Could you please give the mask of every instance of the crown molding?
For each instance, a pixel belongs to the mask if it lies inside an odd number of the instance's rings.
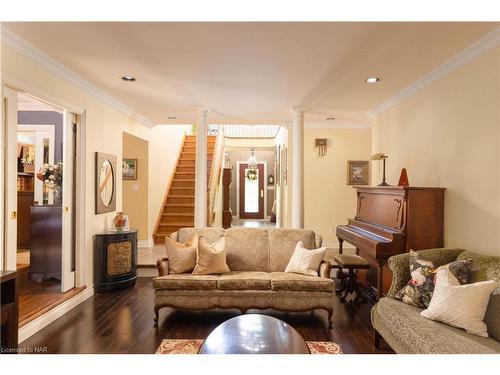
[[[391,97],[367,113],[368,116],[371,117],[390,108],[406,98],[432,83],[434,81],[446,75],[456,68],[464,65],[475,58],[488,51],[500,46],[500,25],[493,30],[485,35],[469,46],[440,65],[435,69],[417,80],[409,86],[395,95]]]
[[[304,127],[307,129],[369,129],[372,127],[370,122],[361,122],[345,120],[336,120],[332,122],[305,122]]]
[[[76,86],[86,93],[90,95],[129,117],[133,118],[140,123],[150,128],[154,127],[156,124],[146,117],[139,114],[122,102],[116,99],[71,70],[66,67],[40,50],[36,48],[24,39],[19,36],[2,25],[1,28],[1,44],[7,47],[58,77]]]

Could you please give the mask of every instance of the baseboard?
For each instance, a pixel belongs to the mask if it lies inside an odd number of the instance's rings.
[[[19,329],[19,340],[18,338],[19,344],[36,333],[84,301],[94,295],[94,290],[93,285],[84,290],[80,293],[49,311],[45,314],[27,324]]]
[[[149,238],[151,239],[143,240],[138,240],[138,247],[142,248],[146,248],[153,247],[154,243],[153,238]]]

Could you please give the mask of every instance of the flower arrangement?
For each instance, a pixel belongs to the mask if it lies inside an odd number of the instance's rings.
[[[52,190],[60,190],[62,186],[63,167],[63,163],[59,162],[53,165],[45,163],[40,169],[40,170],[37,174],[37,178],[45,183],[48,188]]]

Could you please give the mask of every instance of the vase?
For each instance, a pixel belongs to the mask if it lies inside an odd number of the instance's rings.
[[[126,218],[123,214],[123,212],[117,212],[117,213],[113,221],[115,228],[118,232],[122,232],[125,227],[126,223]]]
[[[56,205],[61,206],[62,204],[62,189],[58,188],[54,189],[53,190],[53,204]]]

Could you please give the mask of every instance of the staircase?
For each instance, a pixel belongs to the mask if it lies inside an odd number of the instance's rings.
[[[194,227],[194,205],[195,183],[196,143],[196,136],[192,135],[186,135],[174,174],[164,200],[162,209],[159,216],[153,237],[155,244],[163,244],[166,236],[184,227]],[[207,136],[207,181],[209,181],[213,155],[216,142],[216,136]]]

